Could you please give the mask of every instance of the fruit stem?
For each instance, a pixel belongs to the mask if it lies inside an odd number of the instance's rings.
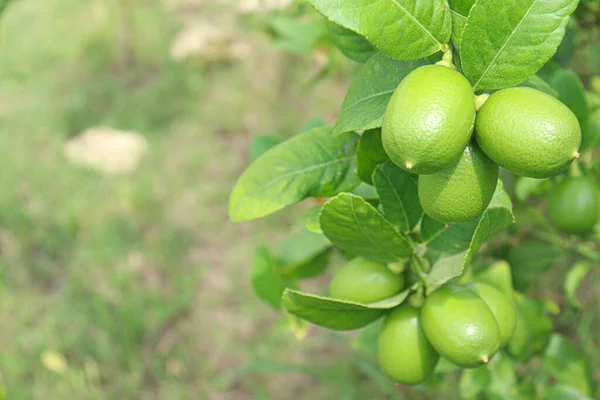
[[[456,68],[453,63],[453,52],[451,48],[447,47],[444,51],[444,53],[442,59],[435,64],[438,65],[445,66],[450,68],[457,69]]]
[[[490,95],[486,93],[479,95],[475,95],[475,103],[476,109],[478,112],[488,99],[489,99]]]

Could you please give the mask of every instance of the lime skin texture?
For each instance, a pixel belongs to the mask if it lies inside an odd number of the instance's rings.
[[[378,338],[377,349],[377,355],[380,368],[383,372],[395,381],[405,384],[417,384],[422,382],[434,371],[439,359],[439,355],[430,344],[424,334],[419,318],[419,310],[407,304],[403,304],[390,313],[385,320]]]
[[[475,143],[471,142],[464,150],[463,155],[457,163],[439,172],[429,175],[421,175],[418,179],[418,194],[420,202],[426,214],[436,221],[448,224],[472,221],[482,214],[489,204],[495,191],[498,181],[499,167],[487,157]]]
[[[472,290],[483,300],[493,313],[499,328],[500,340],[500,348],[504,347],[508,342],[514,333],[516,326],[516,321],[517,317],[515,308],[510,299],[501,291],[494,287],[484,283],[477,282],[467,285],[468,288]]]
[[[366,304],[379,301],[390,297],[398,293],[404,288],[405,280],[403,274],[394,274],[385,264],[358,257],[349,262],[336,273],[331,282],[329,291],[330,297],[343,300]]]
[[[399,167],[416,174],[432,174],[451,165],[459,159],[473,132],[476,112],[473,91],[467,79],[453,68],[437,65],[429,65],[417,68],[403,79],[395,91],[389,103],[384,116],[382,131],[383,146],[390,159]]]
[[[500,347],[500,335],[499,328],[493,313],[484,301],[472,290],[463,286],[448,284],[434,291],[426,299],[420,313],[422,326],[426,336],[436,351],[447,360],[459,366],[466,368],[473,368],[488,362],[496,353]]]
[[[478,144],[487,156],[502,167],[518,175],[534,178],[548,178],[566,170],[575,158],[579,157],[578,149],[581,143],[581,129],[577,118],[569,108],[552,96],[532,88],[516,87],[494,92],[477,113],[475,133]]]
[[[549,197],[548,206],[549,216],[554,225],[565,232],[575,234],[584,234],[589,233],[593,230],[594,226],[600,219],[600,193],[596,184],[592,179],[585,177],[571,177],[564,180],[554,188]]]

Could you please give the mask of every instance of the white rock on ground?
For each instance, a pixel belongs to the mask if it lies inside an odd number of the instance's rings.
[[[93,169],[104,174],[129,174],[137,170],[141,161],[148,147],[146,138],[141,133],[113,129],[106,127],[92,127],[65,142],[64,153],[68,161],[74,165]]]

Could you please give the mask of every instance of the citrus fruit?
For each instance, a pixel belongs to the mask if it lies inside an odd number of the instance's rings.
[[[577,118],[569,108],[552,96],[537,90],[525,87],[515,87],[494,92],[477,113],[475,135],[478,143],[487,156],[502,167],[518,175],[534,178],[544,178],[553,176],[565,170],[578,155],[581,140],[581,129]]]
[[[467,287],[475,292],[486,304],[492,312],[498,324],[500,337],[500,347],[504,347],[508,342],[514,333],[516,324],[516,312],[514,306],[506,295],[496,288],[484,283],[478,282],[467,285]]]
[[[426,336],[436,351],[450,362],[465,368],[475,367],[488,362],[498,350],[500,346],[500,337],[499,328],[493,313],[484,301],[473,291],[463,286],[453,285],[446,285],[436,290],[427,297],[420,313],[421,323]]]
[[[454,69],[439,65],[429,65],[417,68],[403,79],[394,93],[388,105],[384,118],[382,130],[383,146],[391,160],[402,169],[418,174],[430,174],[440,170],[457,161],[472,135],[476,112],[473,91],[467,79]]]
[[[330,297],[350,301],[361,303],[370,303],[385,299],[398,293],[404,286],[404,276],[396,274],[389,270],[386,265],[378,262],[358,257],[349,262],[336,273],[331,282],[329,291]]]
[[[568,233],[579,234],[583,234],[591,232],[595,224],[600,218],[599,209],[600,199],[597,186],[592,179],[585,177],[575,177],[571,178],[567,178],[554,188],[549,197],[548,208],[550,218],[556,227]]]
[[[377,345],[377,355],[380,368],[388,376],[398,382],[406,384],[416,384],[422,382],[432,373],[439,359],[439,355],[433,348],[426,338],[420,323],[418,309],[405,304],[392,311],[385,320],[379,335]]]
[[[420,175],[418,181],[418,194],[420,202],[426,214],[433,219],[446,224],[471,221],[481,215],[492,199],[498,180],[499,167],[484,154],[475,142],[471,142],[465,149],[461,158],[456,164],[430,175]]]

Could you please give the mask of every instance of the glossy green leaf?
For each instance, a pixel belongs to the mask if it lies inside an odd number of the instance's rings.
[[[320,215],[320,222],[324,233],[334,244],[342,249],[363,257],[383,262],[394,262],[401,258],[407,258],[412,252],[412,248],[406,237],[396,231],[393,225],[389,222],[371,205],[360,197],[350,194],[340,194],[325,204]]]
[[[238,180],[229,199],[229,216],[233,222],[250,221],[273,213],[285,207],[298,202],[308,197],[329,197],[356,187],[361,182],[355,172],[355,153],[358,136],[352,132],[336,137],[331,136],[331,127],[321,127],[301,134],[272,148],[251,164]]]
[[[407,172],[399,168],[390,161],[380,165],[376,168],[373,178],[381,203],[386,219],[398,227],[403,232],[408,232],[412,231],[419,221],[423,213],[418,197],[417,186],[417,181]]]
[[[508,296],[512,296],[513,292],[513,287],[511,269],[509,264],[504,261],[499,261],[478,272],[475,276],[475,280],[495,287],[500,290]]]
[[[549,60],[556,51],[563,38],[570,14],[574,11],[578,4],[578,0],[554,0],[550,1],[536,0],[508,1],[488,0],[478,0],[472,9],[462,37],[461,58],[463,71],[476,91],[507,88],[519,84],[534,74]]]
[[[381,135],[381,129],[374,129],[363,132],[359,141],[357,149],[357,172],[362,181],[373,185],[373,181],[372,177],[376,167],[380,164],[384,163],[389,160],[389,158],[383,147]]]
[[[581,349],[564,336],[556,334],[551,337],[545,352],[543,364],[546,370],[559,382],[574,387],[583,394],[588,396],[592,394],[592,379],[589,367]]]
[[[257,296],[278,310],[280,306],[281,296],[285,288],[285,284],[277,270],[277,266],[273,258],[268,249],[264,247],[260,247],[255,251],[253,264],[250,273],[250,281]]]
[[[272,148],[279,144],[285,140],[281,136],[269,134],[264,135],[260,135],[253,138],[250,144],[249,153],[250,159],[253,161],[259,158],[263,154]]]
[[[442,256],[434,263],[426,280],[427,294],[431,292],[451,279],[462,274],[464,267],[470,264],[477,251],[488,240],[513,224],[514,220],[510,199],[505,192],[500,180],[491,203],[481,217],[474,222],[463,224],[456,224],[441,230],[430,239],[426,246]]]
[[[475,0],[448,0],[451,9],[452,15],[452,39],[456,45],[460,46],[461,44],[464,28],[467,22],[467,21],[471,7],[475,4]]]
[[[364,36],[376,47],[391,58],[403,60],[414,60],[426,57],[443,49],[450,37],[452,23],[448,5],[444,0],[355,0],[351,2],[342,2],[335,0],[308,0],[312,5],[327,18],[332,21]]]
[[[320,234],[324,233],[323,232],[320,225],[319,219],[319,215],[322,210],[322,206],[318,206],[311,208],[308,212],[306,216],[306,229],[310,232]]]
[[[518,85],[522,87],[529,87],[541,91],[550,95],[554,97],[559,97],[559,93],[548,83],[537,75],[533,75]]]
[[[329,38],[334,45],[340,50],[340,52],[350,59],[360,63],[364,63],[377,51],[369,41],[364,37],[331,21],[327,21],[327,30]]]
[[[297,233],[279,242],[274,250],[274,254],[281,266],[279,273],[287,279],[294,280],[313,277],[319,275],[328,265],[331,248],[331,242],[323,235],[310,232],[306,230],[302,230]]]
[[[567,299],[573,308],[581,309],[581,304],[577,297],[577,291],[581,283],[591,269],[590,263],[584,261],[578,263],[569,270],[564,281],[564,289]]]
[[[368,60],[357,75],[353,78],[342,105],[341,115],[334,128],[333,134],[336,135],[355,130],[367,130],[381,127],[388,102],[399,84],[405,76],[418,67],[429,64],[428,60],[408,61],[399,61],[391,59],[381,53],[377,53]]]
[[[336,330],[352,330],[361,328],[369,324],[384,315],[385,311],[399,305],[407,298],[409,291],[405,290],[397,295],[379,302],[370,304],[362,304],[308,294],[303,293],[295,290],[286,289],[282,297],[282,302],[288,312],[314,324]]]

